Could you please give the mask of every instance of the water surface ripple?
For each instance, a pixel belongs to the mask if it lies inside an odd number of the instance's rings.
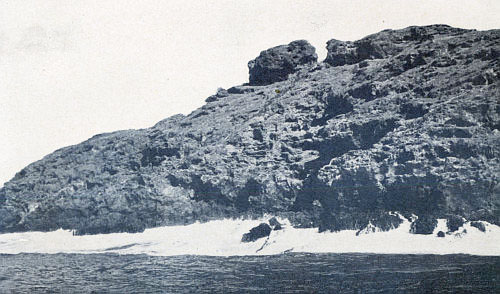
[[[30,254],[0,255],[0,288],[2,293],[269,293],[500,293],[500,257],[460,255],[400,255],[378,254],[315,254],[291,253],[271,256],[239,256],[223,257],[186,255],[182,256],[164,256],[97,254]]]

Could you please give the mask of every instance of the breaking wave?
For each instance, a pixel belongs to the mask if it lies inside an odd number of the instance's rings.
[[[359,232],[352,230],[319,233],[315,228],[306,229],[293,228],[287,219],[279,219],[283,226],[282,230],[272,231],[268,238],[262,238],[254,242],[248,243],[241,242],[242,235],[268,218],[253,220],[220,220],[181,226],[171,226],[148,229],[141,233],[119,233],[76,236],[69,230],[60,230],[49,232],[32,232],[0,234],[0,254],[35,253],[77,253],[88,254],[93,253],[144,254],[158,256],[191,255],[226,256],[243,255],[271,255],[289,252],[328,253],[368,253],[391,254],[463,254],[500,256],[500,227],[483,221],[486,229],[484,233],[466,221],[458,231],[446,234],[441,238],[436,236],[438,231],[447,232],[446,220],[439,219],[433,235],[418,235],[409,233],[411,222],[401,216],[403,222],[398,228],[384,232],[373,229]]]

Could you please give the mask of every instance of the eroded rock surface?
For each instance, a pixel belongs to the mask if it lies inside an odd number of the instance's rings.
[[[285,45],[278,46],[262,51],[258,57],[248,63],[249,71],[249,79],[250,85],[265,85],[286,80],[289,74],[296,72],[301,66],[316,63],[317,57],[314,47],[304,40],[298,40]]]
[[[244,242],[253,242],[261,238],[268,237],[273,229],[266,223],[262,223],[257,226],[251,229],[249,232],[244,234],[241,241]]]
[[[149,227],[190,223],[228,217],[261,217],[264,213],[288,218],[295,227],[318,227],[322,230],[362,229],[370,225],[388,229],[399,225],[400,219],[389,212],[397,211],[406,216],[417,215],[419,221],[413,225],[413,233],[432,233],[436,219],[453,217],[457,227],[462,217],[471,221],[483,220],[500,225],[500,159],[499,30],[483,31],[465,30],[439,25],[384,31],[355,42],[329,41],[328,58],[322,63],[314,63],[314,50],[301,40],[298,52],[306,58],[295,60],[294,50],[272,48],[255,60],[250,72],[250,84],[221,89],[207,100],[207,104],[188,115],[177,115],[166,119],[147,129],[122,131],[98,135],[80,144],[63,148],[26,167],[0,189],[0,232],[36,230],[73,229],[80,234],[143,230]]]

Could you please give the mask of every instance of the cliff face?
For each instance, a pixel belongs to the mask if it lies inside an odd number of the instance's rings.
[[[250,63],[251,84],[224,89],[207,98],[207,104],[187,116],[177,115],[161,121],[149,129],[122,131],[98,135],[80,144],[61,149],[26,167],[0,189],[0,232],[35,230],[74,229],[80,234],[125,231],[139,231],[154,226],[189,223],[224,217],[260,215],[266,213],[288,217],[295,226],[316,226],[323,230],[361,229],[370,223],[384,229],[399,225],[399,218],[390,212],[420,216],[413,228],[415,233],[427,233],[436,218],[484,220],[500,224],[500,63],[500,30],[486,31],[466,30],[437,25],[384,31],[354,42],[328,41],[328,58],[317,64],[314,49],[304,40],[269,49]]]

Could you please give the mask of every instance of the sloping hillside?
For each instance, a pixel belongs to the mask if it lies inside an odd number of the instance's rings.
[[[265,213],[287,217],[297,227],[318,227],[323,230],[361,229],[370,223],[384,229],[398,226],[401,220],[391,212],[420,216],[411,229],[416,233],[431,233],[437,218],[449,218],[449,223],[461,223],[462,218],[500,223],[500,30],[484,31],[464,30],[441,25],[383,31],[354,42],[329,41],[327,60],[318,63],[314,49],[305,41],[297,41],[263,51],[259,57],[249,63],[251,83],[218,91],[207,99],[207,104],[187,116],[177,115],[161,121],[149,129],[122,131],[98,135],[80,144],[63,148],[26,167],[0,189],[0,232],[36,230],[73,229],[80,234],[125,231],[140,231],[148,227],[189,223],[225,217],[259,216]]]

